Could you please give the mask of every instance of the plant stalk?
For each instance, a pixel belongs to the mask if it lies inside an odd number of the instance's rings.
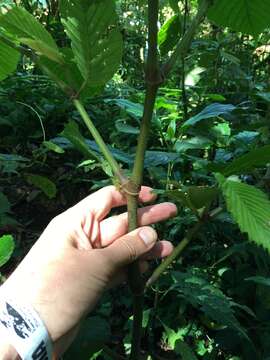
[[[191,241],[198,232],[202,226],[204,222],[200,221],[196,223],[194,227],[190,229],[185,237],[176,247],[170,256],[163,260],[161,264],[156,268],[150,278],[147,280],[146,285],[147,288],[154,284],[158,279],[161,275],[183,251]]]
[[[153,114],[157,91],[159,86],[162,81],[160,74],[160,70],[158,62],[157,42],[158,26],[158,20],[159,0],[148,0],[148,52],[145,77],[146,79],[146,92],[144,104],[144,111],[141,123],[140,130],[131,180],[135,187],[139,190],[142,184],[145,154],[151,126],[151,122]],[[130,360],[136,360],[140,359],[141,340],[142,327],[144,282],[140,273],[138,262],[137,261],[129,266],[129,283],[133,296],[134,314]],[[138,205],[137,196],[127,195],[128,210],[129,232],[137,228],[137,209]]]
[[[176,247],[173,251],[171,255],[169,256],[164,260],[162,262],[154,271],[150,278],[147,281],[145,286],[148,288],[149,287],[155,283],[161,275],[171,264],[175,259],[179,257],[179,256],[191,241],[197,234],[200,230],[201,228],[204,224],[206,220],[210,220],[214,218],[218,215],[223,211],[223,207],[219,207],[214,209],[210,212],[209,214],[207,210],[206,210],[203,215],[197,223],[190,229],[185,237]]]
[[[120,184],[125,180],[123,175],[122,174],[120,167],[116,160],[114,158],[98,131],[90,118],[83,105],[78,99],[74,99],[73,102],[74,105],[78,111],[85,123],[85,124],[89,130],[100,149],[106,160],[107,160],[111,167],[115,176],[119,179],[120,183]]]

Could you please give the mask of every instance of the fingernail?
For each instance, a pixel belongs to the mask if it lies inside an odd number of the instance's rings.
[[[144,242],[146,246],[148,246],[155,242],[157,238],[157,235],[155,231],[151,228],[149,228],[147,227],[140,230],[139,235]]]

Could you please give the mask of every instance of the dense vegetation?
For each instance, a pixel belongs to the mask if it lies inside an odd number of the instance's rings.
[[[145,276],[148,281],[145,293],[141,355],[145,359],[227,359],[270,359],[270,203],[268,199],[270,188],[270,138],[269,134],[270,106],[270,46],[269,42],[270,0],[216,0],[211,6],[204,21],[198,24],[189,45],[181,53],[168,77],[161,72],[162,83],[157,93],[144,165],[144,184],[152,186],[159,195],[158,201],[174,201],[179,211],[176,218],[156,226],[160,237],[171,240],[177,248],[174,256],[160,268],[156,262]],[[51,34],[59,48],[68,48],[74,39],[70,35],[64,9],[61,23],[58,0],[15,0],[16,4],[3,0],[0,15],[0,171],[0,265],[2,283],[20,261],[52,217],[72,205],[91,192],[112,182],[117,183],[113,170],[86,128],[78,112],[65,92],[65,73],[58,83],[51,71],[44,74],[44,68],[52,70],[52,62],[59,56],[45,47],[25,27],[21,29],[6,16],[17,8],[27,10]],[[119,41],[101,71],[103,83],[96,74],[91,78],[91,88],[78,86],[78,78],[71,80],[90,116],[115,158],[128,175],[131,171],[144,108],[146,59],[149,48],[148,39],[147,2],[120,0],[116,2],[115,25],[119,32]],[[125,359],[131,351],[132,301],[128,287],[123,286],[105,294],[97,309],[86,320],[78,337],[63,359]],[[158,57],[166,65],[178,44],[189,31],[199,6],[195,0],[162,0],[159,5]],[[108,11],[115,11],[112,0],[92,1]],[[83,76],[85,69],[82,62],[78,68]]]

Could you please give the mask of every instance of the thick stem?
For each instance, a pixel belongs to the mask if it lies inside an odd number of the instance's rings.
[[[157,41],[158,25],[158,18],[159,0],[148,0],[148,54],[146,68],[146,92],[144,106],[144,111],[140,129],[133,170],[132,175],[132,182],[138,190],[142,184],[145,152],[147,147],[147,142],[149,135],[156,96],[159,84],[161,83],[160,69],[158,63]],[[137,261],[129,267],[129,282],[133,295],[134,312],[133,325],[132,342],[130,360],[136,360],[140,359],[141,336],[142,330],[143,302],[144,282],[141,276]],[[137,196],[128,195],[129,231],[134,230],[137,226]]]
[[[195,34],[200,24],[203,20],[207,12],[213,1],[214,0],[202,0],[196,15],[193,20],[190,26],[182,38],[178,43],[175,50],[167,62],[163,65],[162,69],[162,73],[165,79],[166,78],[178,59],[182,59],[187,53],[189,49]]]
[[[79,100],[75,99],[74,98],[73,102],[76,108],[84,121],[86,125],[93,137],[100,149],[105,158],[108,162],[110,165],[115,175],[119,179],[120,183],[122,183],[124,179],[123,174],[122,176],[121,170],[117,162],[114,158],[95,126],[90,118],[83,105]]]

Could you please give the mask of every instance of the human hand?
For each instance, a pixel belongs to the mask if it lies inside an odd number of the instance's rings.
[[[93,308],[105,289],[125,278],[125,266],[139,258],[143,260],[170,255],[172,249],[172,244],[166,241],[157,242],[157,234],[151,227],[145,226],[171,217],[176,214],[175,204],[167,203],[147,206],[138,210],[139,222],[139,228],[127,234],[128,221],[126,213],[106,218],[112,208],[124,205],[126,201],[124,196],[112,186],[108,186],[92,194],[74,206],[53,219],[30,251],[15,271],[3,285],[13,297],[32,305],[42,318],[55,345],[58,355],[64,351],[74,336],[75,330],[81,319]],[[142,187],[139,197],[140,202],[149,202],[155,198],[149,187]]]

